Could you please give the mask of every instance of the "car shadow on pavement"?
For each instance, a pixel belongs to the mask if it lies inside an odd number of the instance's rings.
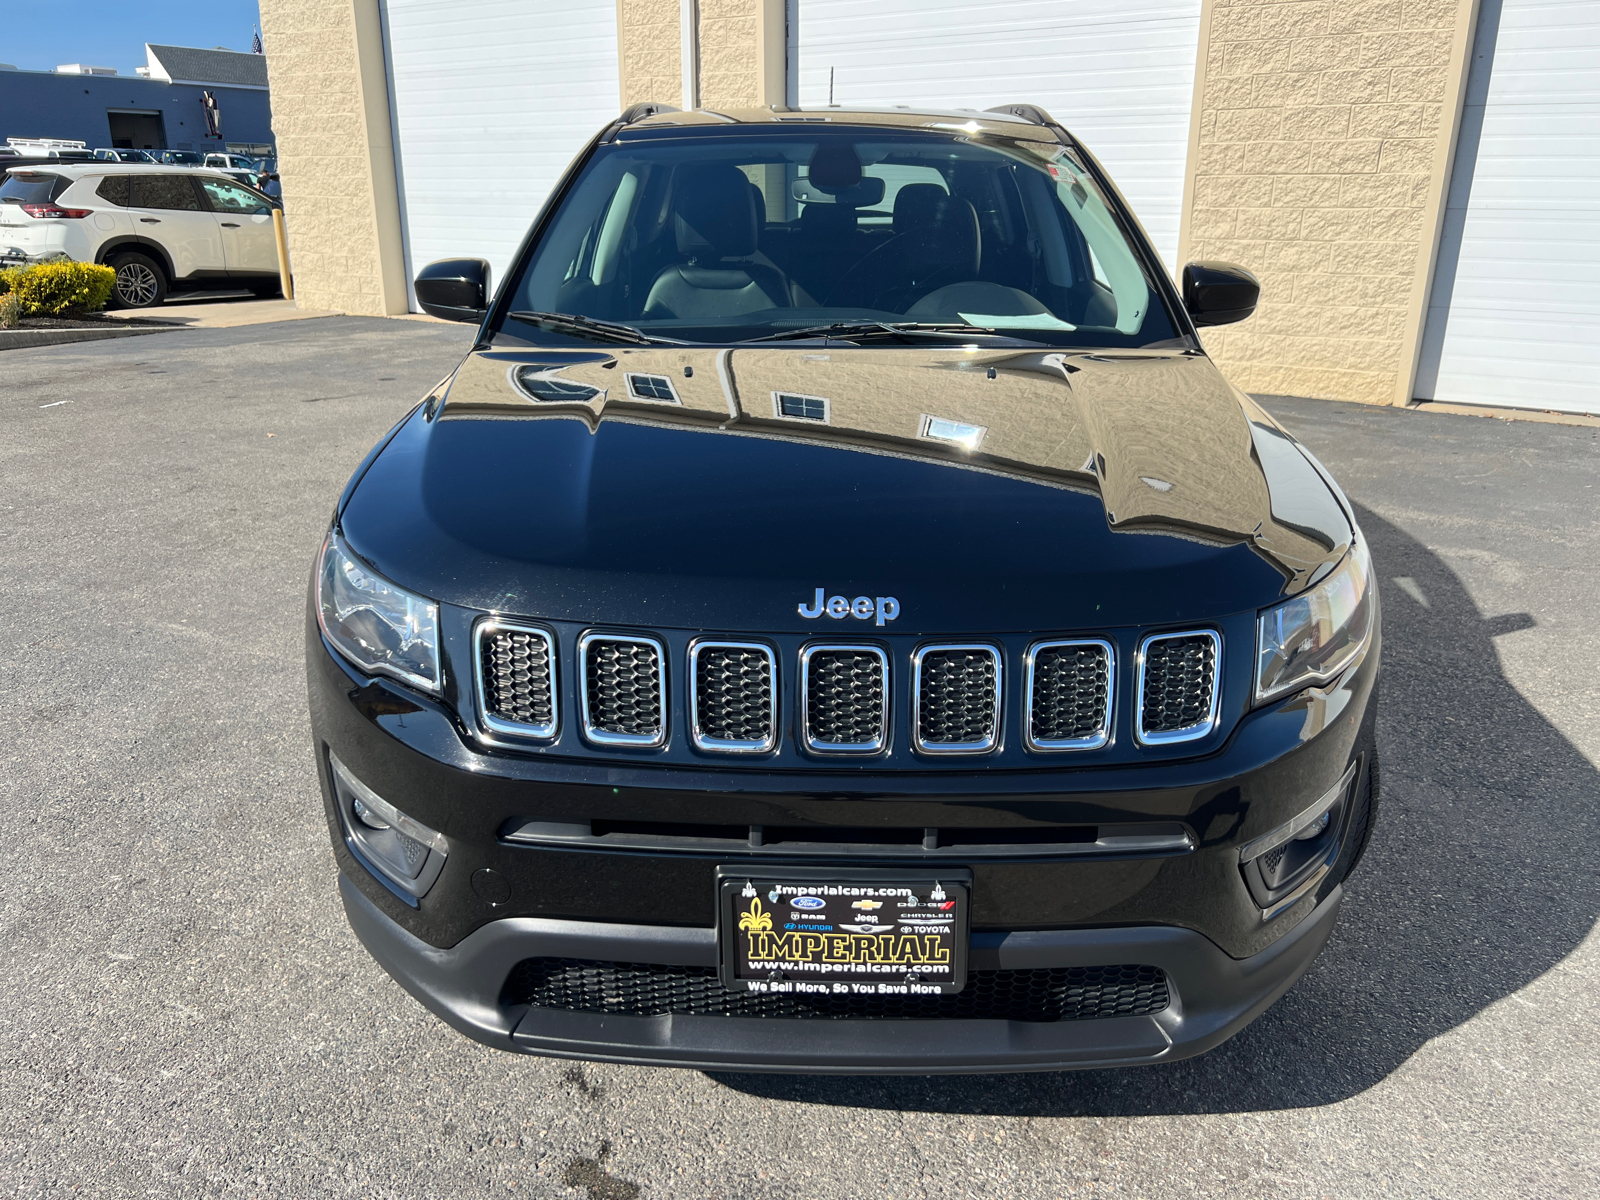
[[[1126,1070],[944,1077],[809,1077],[716,1073],[711,1077],[731,1089],[772,1099],[912,1111],[1015,1116],[1096,1116],[1218,1113],[1315,1106],[1347,1099],[1383,1080],[1426,1043],[1529,984],[1576,949],[1600,916],[1600,825],[1595,822],[1600,773],[1501,673],[1494,638],[1531,626],[1528,614],[1481,614],[1449,567],[1419,542],[1366,509],[1358,509],[1383,588],[1384,662],[1379,729],[1382,787],[1380,816],[1368,854],[1349,883],[1344,910],[1323,956],[1281,1001],[1231,1041],[1197,1059]]]

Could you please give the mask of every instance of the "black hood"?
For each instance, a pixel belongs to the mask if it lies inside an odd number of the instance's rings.
[[[894,633],[1051,630],[1193,621],[1261,607],[1302,589],[1345,553],[1352,529],[1330,489],[1294,443],[1198,353],[1052,353],[940,348],[822,350],[774,348],[553,351],[501,348],[472,352],[449,383],[444,399],[422,407],[373,462],[348,499],[340,521],[353,548],[396,583],[447,603],[520,615],[612,624],[753,631],[806,628],[796,609],[817,595],[897,599]]]

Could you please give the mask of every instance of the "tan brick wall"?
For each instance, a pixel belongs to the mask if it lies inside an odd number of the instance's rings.
[[[681,106],[682,91],[680,6],[678,0],[617,0],[617,13],[622,107],[645,101]]]
[[[1384,403],[1403,402],[1408,397],[1464,79],[1476,0],[1210,0],[1206,7],[1185,223],[1184,258],[1232,260],[1258,273],[1263,283],[1261,306],[1247,323],[1205,332],[1205,343],[1232,380],[1247,391]]]
[[[373,316],[406,311],[386,93],[382,85],[382,47],[369,44],[378,28],[375,0],[261,0],[262,31],[272,92],[274,127],[298,306]],[[370,82],[375,53],[378,76],[376,93]]]
[[[749,107],[760,103],[760,26],[757,0],[700,0],[700,77],[701,107],[711,109]]]

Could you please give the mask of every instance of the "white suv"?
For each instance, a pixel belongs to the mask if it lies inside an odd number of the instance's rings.
[[[278,261],[271,214],[277,203],[220,172],[198,168],[104,162],[11,167],[0,182],[0,268],[62,258],[110,265],[118,272],[111,305],[134,309],[159,305],[170,289],[241,286],[267,297],[279,293]]]

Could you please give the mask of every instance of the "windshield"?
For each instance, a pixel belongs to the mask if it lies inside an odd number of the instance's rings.
[[[1132,347],[1178,337],[1141,260],[1085,169],[1055,142],[878,129],[644,136],[599,148],[566,198],[511,292],[512,321],[529,326],[516,312],[567,314],[631,326],[649,336],[689,342],[731,342],[799,336],[832,325],[888,325],[921,336],[948,336],[969,326],[1045,345]],[[566,322],[561,335],[584,338],[582,330]]]

